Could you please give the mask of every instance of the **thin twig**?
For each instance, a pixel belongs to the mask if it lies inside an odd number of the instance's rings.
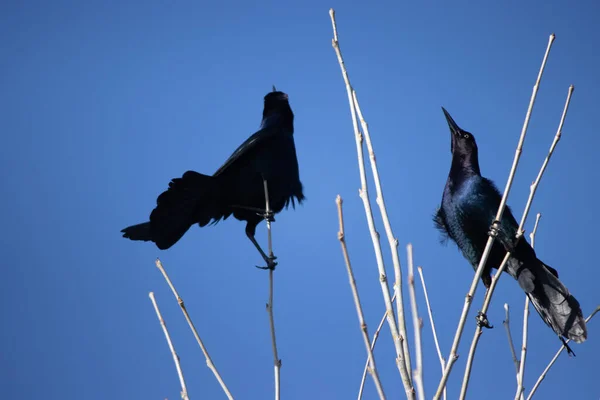
[[[370,361],[370,357],[368,355],[365,365],[362,376],[360,385],[359,387],[358,400],[361,400],[364,388],[364,385],[366,380],[366,376],[369,370]],[[373,351],[376,343],[379,336],[379,333],[382,327],[386,320],[386,313],[384,313],[378,326],[373,336],[371,343],[371,351]],[[392,303],[395,299],[396,295],[395,292],[392,298]]]
[[[416,299],[416,294],[414,282],[413,253],[412,243],[407,245],[408,265],[408,272],[409,292],[414,331],[416,359],[416,367],[413,373],[414,374],[413,378],[417,391],[419,400],[425,400],[424,384],[423,379],[422,351],[421,342],[422,319],[419,318]]]
[[[523,319],[523,331],[521,353],[521,360],[517,377],[517,391],[515,396],[515,400],[520,398],[523,399],[524,395],[524,377],[527,348],[528,334],[528,322],[530,301],[528,296],[525,296],[525,301]],[[541,213],[537,213],[534,227],[530,235],[531,245],[534,249],[535,241],[535,237],[541,216]]]
[[[529,394],[525,400],[530,400],[542,382],[545,378],[548,372],[553,365],[556,361],[561,353],[566,347],[570,340],[571,339],[567,339],[557,352],[553,358],[544,370],[536,382],[534,386]],[[596,306],[598,307],[585,319],[587,324],[596,314],[596,313],[600,312],[600,306]]]
[[[184,400],[189,400],[186,386],[182,370],[180,365],[180,361],[179,357],[176,352],[171,340],[166,324],[161,314],[153,292],[149,292],[149,297],[153,305],[158,318],[164,333],[176,367],[181,386],[181,398]]]
[[[179,295],[162,264],[160,260],[157,257],[156,264],[157,268],[159,269],[172,291],[191,329],[205,357],[207,366],[212,371],[228,398],[228,399],[232,400],[233,397],[224,382],[212,360],[196,329],[186,308],[183,299]]]
[[[510,349],[514,365],[516,369],[516,373],[520,372],[519,371],[519,362],[516,356],[516,353],[513,342],[510,327],[510,323],[509,306],[506,302],[504,305],[505,313],[505,319],[503,322],[506,331]]]
[[[537,187],[541,180],[546,167],[558,140],[567,112],[574,86],[570,85],[565,106],[560,122],[558,130],[548,155],[544,161],[539,173],[534,183],[531,185],[529,197],[516,235],[514,243],[518,243],[524,233],[523,226],[526,221],[526,217],[529,212]],[[463,385],[461,389],[462,397],[459,399],[464,399],[468,385],[469,378],[476,349],[479,339],[482,333],[482,328],[479,324],[476,328],[470,350],[463,380]],[[510,252],[507,252],[498,270],[492,279],[491,285],[485,294],[484,302],[481,311],[483,314],[487,313],[496,285],[511,255]]]
[[[398,240],[394,236],[387,212],[382,189],[374,150],[372,144],[367,122],[364,118],[358,101],[356,91],[352,90],[353,101],[362,129],[368,152],[376,190],[376,202],[379,207],[390,249],[395,273],[395,279],[394,290],[396,294],[396,308],[399,333],[403,346],[404,356],[407,371],[411,371],[411,362],[406,330],[406,326],[404,312],[402,278],[402,272],[398,252]]]
[[[364,341],[367,351],[369,366],[369,371],[375,384],[380,399],[386,399],[378,374],[375,361],[369,339],[366,321],[365,322],[359,295],[350,260],[345,239],[344,221],[343,220],[342,199],[340,195],[337,195],[336,201],[338,213],[339,225],[338,239],[341,245],[342,251],[346,266],[359,321]]]
[[[386,308],[387,318],[396,351],[396,364],[402,380],[408,400],[415,400],[415,395],[410,376],[406,366],[403,343],[404,338],[399,335],[398,328],[394,317],[390,291],[388,284],[378,232],[376,230],[372,211],[368,195],[362,143],[362,136],[359,130],[352,92],[353,92],[345,66],[339,45],[337,29],[334,10],[330,8],[330,15],[332,23],[334,37],[332,41],[332,45],[336,53],[341,70],[346,86],[356,143],[359,170],[360,174],[361,186],[359,193],[363,203],[376,258],[381,288]]]
[[[274,318],[273,305],[273,298],[274,292],[273,288],[274,282],[274,268],[269,268],[269,299],[266,305],[266,309],[269,315],[270,331],[272,343],[272,348],[274,360],[274,373],[275,395],[276,400],[280,400],[280,372],[282,363],[278,356]],[[271,221],[271,212],[269,200],[269,195],[267,181],[263,179],[264,192],[265,198],[265,217],[267,229],[268,241],[268,257],[272,259],[274,255],[272,248]]]
[[[422,269],[420,266],[417,268],[419,273],[422,285],[426,303],[428,311],[429,318],[431,325],[435,345],[440,362],[442,373],[444,373],[445,365],[446,362],[442,354],[437,335],[432,313],[432,309],[429,300],[428,294]],[[446,399],[446,388],[444,388],[443,396],[444,400]]]

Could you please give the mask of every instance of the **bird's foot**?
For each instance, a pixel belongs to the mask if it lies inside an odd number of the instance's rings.
[[[266,270],[275,270],[275,268],[277,264],[278,263],[274,260],[278,258],[277,257],[273,255],[269,256],[271,257],[267,257],[266,256],[265,261],[267,264],[268,265],[264,267],[260,266],[257,266],[255,267],[261,269]]]
[[[274,213],[271,211],[267,211],[269,212],[263,212],[262,215],[265,221],[271,222],[275,222]]]
[[[491,225],[488,232],[488,236],[490,236],[497,237],[500,227],[500,221],[496,220],[494,220]]]
[[[480,327],[484,327],[490,329],[494,328],[492,327],[494,326],[490,325],[487,315],[480,311],[479,311],[476,317],[477,325]]]

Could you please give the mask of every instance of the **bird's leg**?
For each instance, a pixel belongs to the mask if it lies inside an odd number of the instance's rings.
[[[256,240],[253,235],[248,234],[248,237],[250,240],[254,245],[261,255],[264,260],[267,264],[267,266],[265,267],[256,266],[257,268],[262,269],[269,269],[274,270],[277,264],[274,260],[278,258],[273,255],[267,256],[267,255],[262,249]]]
[[[276,257],[272,254],[268,255],[266,254],[258,243],[255,238],[255,231],[257,222],[248,222],[246,228],[246,234],[249,239],[254,245],[268,266],[262,267],[257,266],[257,268],[274,270],[277,264],[275,261]]]
[[[561,341],[563,345],[566,349],[568,353],[569,356],[571,356],[571,355],[575,357],[576,356],[575,354],[567,343],[562,336],[559,336],[559,338]]]

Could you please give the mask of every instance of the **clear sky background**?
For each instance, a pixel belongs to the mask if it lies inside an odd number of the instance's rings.
[[[204,229],[193,228],[169,251],[159,251],[153,244],[124,240],[118,230],[146,219],[169,180],[189,169],[211,174],[260,124],[263,97],[273,85],[289,94],[295,116],[296,144],[306,199],[304,205],[280,214],[273,226],[277,266],[275,307],[284,399],[347,399],[355,397],[365,361],[365,353],[337,236],[336,194],[344,197],[348,245],[371,333],[384,312],[373,251],[361,202],[354,138],[344,85],[331,43],[330,6],[337,10],[342,51],[371,129],[391,221],[401,244],[400,253],[406,274],[405,244],[414,243],[415,264],[423,265],[443,352],[447,356],[473,271],[453,244],[442,245],[430,219],[440,202],[450,163],[450,135],[440,106],[446,107],[461,127],[474,133],[479,143],[481,171],[503,189],[549,33],[557,35],[543,79],[509,204],[520,217],[532,183],[553,139],[570,83],[576,86],[562,138],[538,192],[526,230],[530,232],[537,211],[543,214],[535,247],[541,259],[558,270],[562,280],[580,302],[586,316],[599,304],[596,223],[599,137],[597,133],[600,80],[598,4],[587,2],[418,3],[414,2],[361,3],[308,1],[298,2],[144,2],[6,1],[0,5],[0,101],[2,194],[0,201],[2,276],[0,283],[0,398],[11,399],[177,399],[180,387],[169,351],[147,293],[154,290],[180,356],[192,400],[224,398],[154,261],[159,256],[181,293],[216,364],[236,399],[263,399],[272,397],[273,369],[267,314],[268,274],[253,267],[262,261],[244,234],[244,224],[232,219]],[[505,301],[511,305],[515,341],[519,347],[524,295],[515,281],[504,276],[488,314],[495,329],[484,331],[474,365],[469,398],[504,399],[514,396],[515,374],[502,324]],[[600,321],[590,322],[588,342],[573,346],[577,358],[561,357],[541,387],[538,398],[599,398]],[[528,391],[560,345],[556,337],[532,310],[525,384]],[[380,374],[389,399],[402,393],[388,328],[384,327],[376,354]],[[449,385],[449,398],[456,398],[483,293],[480,286]],[[427,317],[423,331],[426,393],[432,396],[441,374]],[[394,276],[386,240],[382,242],[389,275]],[[259,225],[257,238],[266,244],[265,224]],[[423,294],[418,286],[419,308],[426,318]],[[369,379],[365,399],[377,396]]]

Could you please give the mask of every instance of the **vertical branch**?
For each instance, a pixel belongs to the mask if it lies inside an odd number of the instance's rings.
[[[430,305],[428,294],[422,269],[419,265],[418,270],[422,285],[426,303],[428,311],[429,318],[433,334],[434,341],[441,366],[442,374],[444,373],[445,365],[445,360],[443,357],[438,340],[435,326],[432,313],[432,309]],[[446,388],[444,388],[443,396],[446,400]]]
[[[334,37],[332,41],[332,45],[336,53],[343,77],[345,82],[350,108],[355,137],[361,186],[359,193],[363,203],[376,258],[381,288],[386,308],[387,320],[393,340],[396,352],[396,364],[400,374],[408,400],[414,400],[415,396],[414,390],[408,370],[407,370],[402,341],[406,339],[400,337],[394,316],[392,307],[390,291],[387,281],[387,275],[385,269],[381,247],[379,239],[379,234],[376,230],[368,193],[363,154],[362,140],[362,136],[359,130],[352,93],[353,91],[343,59],[339,45],[337,29],[334,10],[330,8],[330,15],[332,23]]]
[[[399,334],[402,342],[406,368],[409,372],[411,368],[410,352],[408,345],[404,312],[401,263],[398,254],[398,240],[394,236],[387,212],[386,208],[374,151],[371,140],[368,125],[363,116],[357,97],[355,90],[352,89],[353,101],[362,129],[367,147],[377,195],[376,200],[380,210],[390,249],[395,273],[395,282],[394,287],[396,298],[396,306]]]
[[[515,400],[524,397],[524,374],[527,350],[528,328],[529,306],[530,302],[529,298],[525,295],[525,301],[523,319],[523,330],[521,354],[521,360],[518,372],[517,381],[517,392],[515,396]],[[535,236],[541,216],[540,212],[536,216],[534,227],[530,235],[531,245],[534,249],[535,241]],[[553,148],[557,141],[555,137],[555,141],[553,144]]]
[[[570,341],[570,339],[567,339],[557,352],[553,358],[544,370],[536,382],[534,386],[529,394],[525,400],[530,400],[539,387],[542,382],[545,378],[548,372],[560,355],[562,351],[566,348],[566,346]],[[585,319],[587,324],[600,310],[600,306],[596,306],[598,307]]]
[[[161,261],[157,258],[156,265],[160,271],[174,294],[188,324],[205,357],[208,368],[212,371],[222,388],[229,400],[233,400],[233,397],[224,382],[212,360],[196,329],[186,308],[183,300],[178,293],[162,265]]]
[[[417,390],[419,400],[425,400],[423,376],[422,354],[421,341],[422,320],[418,315],[414,280],[413,257],[413,253],[412,244],[408,244],[407,248],[408,260],[408,271],[409,291],[411,308],[415,340],[416,364],[416,368],[414,372],[414,380]]]
[[[538,186],[552,154],[560,137],[562,129],[574,87],[570,85],[565,106],[557,132],[553,143],[536,179],[530,188],[530,192],[526,206],[515,239],[515,244],[520,240],[524,232],[523,227],[524,224]],[[471,346],[463,380],[463,385],[461,389],[461,400],[466,395],[473,359],[479,339],[482,333],[482,327],[478,325],[475,332]],[[490,286],[485,295],[483,306],[481,311],[482,315],[486,313],[492,298],[497,282],[505,268],[506,264],[510,257],[511,253],[507,252],[501,264],[493,278]]]
[[[506,302],[504,305],[505,313],[505,319],[503,322],[506,331],[510,349],[514,365],[515,365],[516,370],[517,375],[519,371],[519,362],[516,356],[516,352],[514,346],[511,333],[510,326],[509,306]]]
[[[274,269],[269,267],[269,299],[266,307],[269,317],[271,339],[272,341],[272,348],[274,360],[274,372],[275,394],[275,399],[280,400],[280,371],[282,363],[278,356],[273,308],[273,296],[274,292],[273,288],[274,282]],[[271,222],[272,218],[269,200],[269,195],[267,182],[263,177],[263,182],[265,198],[265,219],[267,228],[268,242],[268,257],[272,259],[273,257],[271,227]]]
[[[343,216],[342,205],[343,201],[340,195],[338,195],[336,201],[338,212],[339,226],[338,239],[341,245],[343,255],[347,269],[348,275],[356,309],[368,356],[369,370],[375,384],[380,399],[386,399],[377,371],[375,361],[369,339],[367,325],[364,319],[361,303],[348,252],[345,240],[345,234]]]
[[[359,387],[358,400],[361,400],[362,398],[366,376],[369,370],[370,362],[370,358],[368,355],[365,365],[362,376],[360,385]],[[384,314],[373,336],[371,343],[371,351],[373,351],[376,343],[379,336],[379,333],[382,327],[386,320],[387,313]],[[396,294],[394,294],[392,298],[392,302],[394,301]]]
[[[181,398],[184,400],[189,400],[186,386],[182,370],[180,365],[180,361],[179,357],[176,352],[171,340],[166,324],[161,314],[153,292],[149,292],[149,297],[153,305],[158,318],[164,333],[176,367],[182,390],[181,391]]]

